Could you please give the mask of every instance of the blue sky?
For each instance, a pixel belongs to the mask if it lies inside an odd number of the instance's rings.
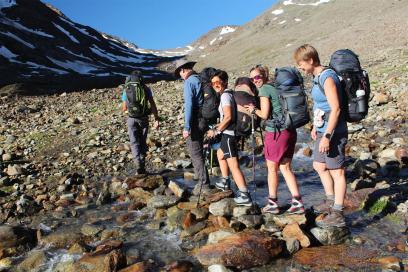
[[[90,26],[100,31],[120,37],[132,42],[142,48],[157,49],[173,48],[190,44],[199,37],[215,27],[222,25],[241,25],[251,20],[274,4],[277,0],[192,0],[188,1],[184,0],[42,0],[42,2],[51,4],[59,9],[73,21]]]

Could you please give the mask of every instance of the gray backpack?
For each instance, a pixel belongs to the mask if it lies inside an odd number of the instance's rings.
[[[305,125],[310,121],[310,117],[307,102],[307,96],[304,89],[303,79],[299,71],[293,67],[283,67],[275,69],[275,79],[274,86],[278,91],[282,112],[280,116],[272,116],[272,119],[267,121],[266,125],[273,127],[278,130],[289,129],[294,130]]]

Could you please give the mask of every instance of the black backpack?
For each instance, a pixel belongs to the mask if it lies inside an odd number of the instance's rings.
[[[368,114],[370,91],[370,84],[368,74],[366,71],[361,68],[360,62],[358,56],[352,51],[348,49],[343,49],[341,50],[336,50],[331,57],[328,69],[334,70],[338,76],[340,80],[342,91],[345,95],[343,96],[345,101],[342,107],[346,114],[345,114],[347,122],[358,122],[365,118]],[[318,83],[320,90],[324,93],[324,89],[320,83],[320,78],[318,78]]]
[[[234,99],[237,106],[236,115],[236,121],[235,128],[236,136],[243,136],[245,137],[251,135],[252,131],[252,117],[254,118],[254,131],[259,127],[259,123],[260,119],[256,115],[252,116],[243,111],[238,110],[238,105],[243,107],[246,105],[252,104],[259,108],[259,99],[257,95],[252,95],[245,91],[241,91],[237,90],[233,92]]]
[[[125,89],[127,102],[127,106],[129,117],[136,118],[146,117],[149,113],[148,100],[146,89],[146,87],[139,76],[135,75],[131,75],[127,77],[124,89]]]
[[[307,96],[304,89],[303,78],[298,70],[293,67],[283,67],[275,69],[275,79],[274,86],[278,91],[279,97],[279,101],[281,105],[281,116],[272,116],[271,120],[266,121],[266,125],[273,127],[278,130],[285,129],[295,129],[303,126],[310,121],[310,117],[307,102]]]
[[[207,67],[202,70],[199,75],[200,80],[201,84],[201,91],[203,95],[203,104],[201,108],[201,115],[206,121],[207,125],[211,125],[216,124],[217,120],[219,117],[219,113],[218,109],[220,102],[220,95],[212,88],[211,83],[211,78],[217,70],[217,69],[211,67]]]

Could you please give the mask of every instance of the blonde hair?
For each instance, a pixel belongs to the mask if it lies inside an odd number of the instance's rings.
[[[265,66],[259,65],[254,66],[256,67],[251,68],[250,73],[255,70],[259,72],[263,78],[265,82],[265,83],[269,81],[269,69]]]
[[[304,44],[296,49],[293,55],[294,60],[298,63],[301,61],[308,61],[311,59],[313,60],[313,64],[316,65],[320,65],[320,60],[319,55],[317,51],[314,47],[309,44]]]

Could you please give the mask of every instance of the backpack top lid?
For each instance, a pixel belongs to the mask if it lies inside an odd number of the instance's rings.
[[[133,71],[130,75],[126,77],[125,85],[126,84],[130,82],[140,82],[140,84],[143,80],[143,77],[141,72],[139,71]]]
[[[281,68],[277,68],[275,71],[275,85],[277,88],[282,87],[300,86],[303,85],[303,78],[298,70],[294,67],[283,67]]]
[[[362,71],[359,59],[357,54],[356,54],[352,51],[348,49],[340,49],[342,50],[338,50],[332,54],[329,65],[332,68],[338,73],[351,72],[358,72]]]
[[[206,83],[210,83],[211,81],[212,76],[214,75],[217,70],[218,69],[216,69],[212,67],[206,67],[201,71],[199,75],[200,79],[200,81]]]

